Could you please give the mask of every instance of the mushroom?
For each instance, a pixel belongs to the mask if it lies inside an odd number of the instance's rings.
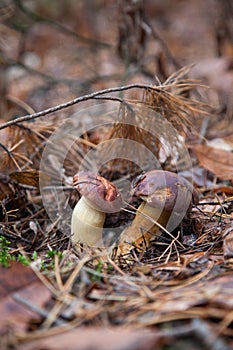
[[[131,225],[122,232],[119,241],[117,255],[128,253],[133,247],[144,249],[149,244],[151,239],[156,235],[160,235],[164,227],[167,230],[171,230],[178,226],[193,203],[198,204],[198,194],[189,181],[173,172],[158,170],[153,170],[138,176],[132,185],[132,195],[136,197],[140,197],[143,201],[138,208],[134,219]]]
[[[104,247],[102,236],[103,227],[107,212],[117,212],[121,207],[122,202],[120,193],[114,184],[102,177],[91,172],[82,171],[73,176],[73,184],[78,191],[82,196],[74,208],[71,221],[71,240],[74,245],[78,243],[78,242],[86,245],[90,247]]]

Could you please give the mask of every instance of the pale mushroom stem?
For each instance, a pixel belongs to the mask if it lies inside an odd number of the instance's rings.
[[[76,205],[74,209],[72,214],[71,225],[71,240],[73,244],[77,244],[79,242],[90,247],[102,247],[104,246],[102,238],[103,227],[106,215],[105,213],[96,207],[83,195]]]
[[[142,202],[138,209],[134,219],[131,225],[124,230],[121,234],[118,246],[118,254],[125,254],[130,252],[128,251],[134,247],[145,249],[150,240],[155,236],[161,234],[161,229],[154,221],[158,222],[162,226],[165,228],[170,216],[170,213],[166,211],[159,208],[154,208],[149,205],[145,202]]]

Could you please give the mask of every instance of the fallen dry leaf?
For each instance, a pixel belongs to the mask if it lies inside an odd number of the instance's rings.
[[[102,328],[95,328],[84,328],[74,329],[67,332],[63,332],[55,335],[24,343],[18,347],[18,350],[38,350],[42,349],[53,350],[53,349],[60,350],[66,349],[73,350],[88,350],[92,349],[99,350],[139,350],[143,349],[145,350],[160,349],[161,336],[154,331],[154,332],[146,330],[134,331],[121,328],[113,329],[101,327]]]
[[[231,134],[230,137],[226,138],[227,139],[221,138],[215,138],[207,142],[208,146],[218,149],[221,149],[227,151],[233,151],[233,145],[232,140],[233,138]]]
[[[23,299],[38,307],[42,307],[45,302],[49,299],[50,295],[49,291],[42,283],[35,274],[30,267],[25,266],[20,263],[13,262],[9,268],[0,267],[0,278],[1,282],[0,287],[0,332],[4,330],[5,327],[12,326],[16,330],[27,330],[30,319],[40,320],[40,316],[36,313],[21,305],[14,298],[15,293]]]
[[[0,290],[0,300],[12,293],[24,288],[25,287],[29,285],[30,283],[34,283],[37,279],[36,275],[35,275],[31,269],[25,266],[20,263],[14,262],[12,262],[10,268],[5,268],[1,266],[0,267],[0,275],[1,279]]]
[[[233,257],[233,225],[225,231],[223,235],[223,246],[224,258],[227,259],[232,259]]]
[[[224,138],[224,142],[228,144],[232,149],[233,151],[233,133],[228,136]]]
[[[192,147],[192,148],[196,154],[198,160],[203,167],[208,170],[221,179],[226,180],[233,180],[233,153],[225,150],[214,148],[210,146],[202,145],[196,145]]]

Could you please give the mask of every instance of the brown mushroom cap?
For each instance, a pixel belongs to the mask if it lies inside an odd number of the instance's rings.
[[[150,205],[151,207],[160,208],[169,212],[175,211],[177,213],[182,213],[187,211],[192,203],[198,203],[198,195],[190,182],[184,178],[172,172],[160,170],[153,170],[148,172],[137,177],[133,184],[132,194],[135,196],[140,197]]]
[[[73,180],[73,184],[80,194],[89,200],[89,202],[102,211],[106,212],[114,212],[119,211],[122,205],[122,198],[120,193],[116,186],[112,183],[106,179],[100,176],[88,171],[81,171],[74,175]]]

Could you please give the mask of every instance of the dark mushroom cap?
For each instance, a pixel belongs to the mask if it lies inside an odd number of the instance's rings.
[[[137,177],[133,184],[132,194],[135,196],[140,197],[145,201],[151,206],[156,208],[160,208],[169,212],[175,211],[177,213],[182,213],[187,211],[192,203],[198,203],[198,195],[190,182],[184,178],[172,172],[160,170],[153,170],[148,172]]]
[[[80,194],[89,200],[89,202],[102,211],[107,212],[114,212],[119,211],[122,205],[122,198],[120,193],[116,186],[112,183],[106,179],[98,175],[88,171],[81,171],[74,175],[73,180],[73,184],[74,186]]]

